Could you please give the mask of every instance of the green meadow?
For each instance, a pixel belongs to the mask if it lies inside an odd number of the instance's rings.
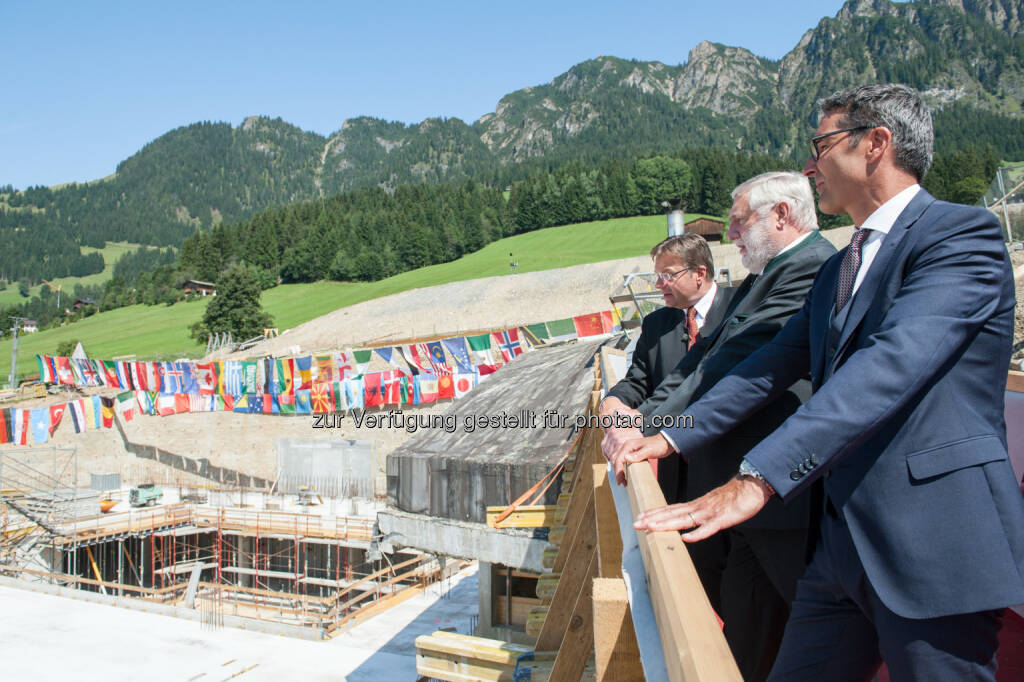
[[[72,277],[56,278],[51,280],[52,288],[61,287],[62,304],[66,297],[73,297],[75,284],[90,285],[102,284],[111,278],[114,264],[124,254],[137,249],[140,245],[123,242],[109,242],[102,250],[86,246],[81,247],[82,254],[86,254],[98,251],[103,255],[105,266],[102,272],[80,277]],[[27,300],[19,294],[17,282],[10,282],[6,289],[0,292],[0,305],[8,305],[21,303]],[[38,294],[42,285],[37,285],[29,289],[30,297]]]
[[[452,262],[425,267],[372,283],[322,282],[281,285],[264,292],[262,301],[265,309],[274,316],[274,325],[283,331],[345,306],[412,289],[483,277],[510,274],[509,253],[518,264],[518,272],[523,273],[644,255],[665,235],[666,217],[661,215],[591,222],[542,229],[496,241],[476,252]],[[54,354],[59,343],[72,339],[80,340],[91,357],[107,359],[131,354],[141,359],[167,359],[199,356],[206,347],[191,341],[187,328],[202,317],[207,301],[200,299],[171,306],[134,306],[101,313],[63,327],[20,336],[18,370],[20,377],[37,373],[35,354]],[[11,341],[5,329],[5,336],[0,342],[0,383],[4,383],[9,371]]]

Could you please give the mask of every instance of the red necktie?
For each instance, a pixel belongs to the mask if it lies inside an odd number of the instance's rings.
[[[695,307],[691,306],[687,311],[687,319],[688,343],[688,350],[693,346],[696,341],[699,332],[697,324]]]
[[[852,295],[857,273],[862,262],[861,249],[871,230],[867,229],[857,229],[854,234],[840,267],[837,289],[836,312],[840,311],[849,301]]]

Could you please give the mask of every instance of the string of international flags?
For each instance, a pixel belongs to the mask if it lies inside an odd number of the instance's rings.
[[[447,338],[426,342],[295,357],[201,362],[117,361],[37,355],[41,381],[48,384],[123,389],[114,397],[93,396],[38,408],[7,408],[0,411],[0,443],[27,445],[30,434],[34,443],[47,443],[66,412],[70,412],[76,433],[113,426],[115,413],[128,422],[138,414],[166,416],[186,412],[232,411],[238,413],[295,415],[318,414],[391,405],[419,405],[461,397],[500,367],[535,345],[608,333],[618,329],[617,311],[612,310],[476,335]],[[367,372],[374,353],[395,368],[380,372]]]

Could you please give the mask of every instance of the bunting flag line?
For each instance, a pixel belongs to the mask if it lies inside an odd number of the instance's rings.
[[[52,384],[57,383],[57,379],[56,370],[53,364],[53,357],[37,354],[36,356],[40,374],[40,379],[43,383]]]
[[[27,445],[27,439],[30,428],[30,410],[19,408],[11,408],[12,432],[12,443],[19,445]]]
[[[11,436],[10,423],[11,423],[9,410],[5,408],[0,410],[0,444],[11,443]]]
[[[549,335],[548,342],[558,342],[570,340],[577,338],[576,327],[572,317],[554,321],[548,321],[546,325]]]
[[[59,424],[66,410],[66,403],[60,403],[49,406],[49,433],[51,436]]]
[[[467,342],[475,364],[479,365],[482,364],[491,365],[495,364],[493,356],[491,352],[491,335],[486,333],[484,334],[466,337]]]
[[[479,374],[473,371],[464,372],[462,371],[456,371],[454,377],[454,398],[458,399],[464,396],[479,383]]]
[[[464,372],[471,372],[473,366],[468,354],[465,337],[455,337],[450,339],[443,339],[442,343],[446,351],[455,361],[458,369]]]
[[[29,410],[32,435],[35,443],[40,444],[49,442],[50,424],[50,413],[49,408],[34,408]]]
[[[577,316],[573,318],[576,333],[579,338],[598,335],[604,333],[604,329],[602,321],[602,317],[600,313],[594,313],[592,314]]]
[[[356,377],[365,374],[372,358],[372,350],[350,350],[350,353],[355,366],[354,369]]]
[[[506,363],[523,353],[518,337],[518,333],[516,329],[511,329],[500,332],[494,332],[492,336],[500,351],[503,359]]]
[[[296,390],[310,390],[312,383],[312,356],[299,357],[294,358],[295,368],[297,373]]]
[[[68,404],[70,409],[74,428],[76,434],[84,433],[87,429],[87,425],[85,420],[84,405],[84,401],[80,399],[78,400],[72,401]]]

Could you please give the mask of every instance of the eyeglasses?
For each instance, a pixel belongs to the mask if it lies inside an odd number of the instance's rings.
[[[818,147],[819,142],[824,139],[841,133],[854,131],[867,130],[876,126],[861,125],[837,130],[810,138],[811,150],[811,159],[817,161],[824,152],[820,151]],[[824,151],[828,151],[829,147]]]
[[[670,272],[656,273],[656,285],[663,285],[673,281],[681,274],[687,272],[691,268],[684,268],[674,272]]]

